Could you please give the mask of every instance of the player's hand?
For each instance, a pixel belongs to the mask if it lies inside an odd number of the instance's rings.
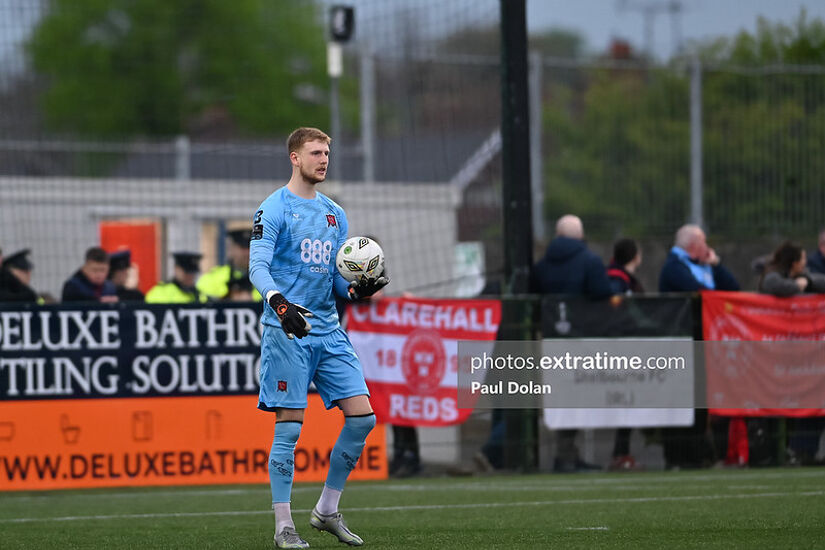
[[[311,312],[305,308],[299,305],[290,303],[281,293],[276,292],[269,296],[268,302],[275,312],[281,322],[282,328],[290,340],[294,337],[302,338],[308,334],[311,329],[311,325],[305,318],[313,316]]]
[[[371,296],[380,290],[389,283],[389,278],[382,276],[377,278],[368,278],[354,281],[350,283],[349,289],[349,293],[352,299],[355,300],[363,299]]]

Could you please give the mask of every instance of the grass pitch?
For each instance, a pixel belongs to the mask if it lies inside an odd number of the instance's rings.
[[[349,526],[365,539],[365,547],[387,549],[431,548],[472,549],[501,548],[625,549],[650,548],[822,548],[825,540],[825,468],[663,473],[502,476],[452,479],[436,478],[395,481],[350,483],[341,502]],[[268,509],[269,489],[266,485],[0,493],[0,548],[106,548],[218,548],[271,549],[274,522]],[[346,548],[330,535],[313,530],[308,524],[309,513],[317,498],[321,486],[304,484],[295,486],[292,511],[300,534],[316,549]]]

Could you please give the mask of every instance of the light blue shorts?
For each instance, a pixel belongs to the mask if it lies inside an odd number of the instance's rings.
[[[303,338],[290,340],[280,327],[264,325],[261,343],[261,361],[259,409],[271,411],[277,408],[303,409],[307,407],[307,393],[313,381],[327,409],[333,408],[338,400],[361,395],[369,395],[360,362],[344,330],[340,327],[325,335],[309,335]]]

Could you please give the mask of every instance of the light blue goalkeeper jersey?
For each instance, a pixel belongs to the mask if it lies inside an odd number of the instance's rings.
[[[347,238],[348,225],[344,210],[331,199],[320,193],[313,199],[302,199],[283,186],[262,202],[254,217],[250,253],[249,278],[264,298],[270,290],[278,290],[290,302],[306,307],[315,316],[308,319],[312,327],[310,334],[319,335],[330,333],[339,326],[333,290],[341,297],[347,297],[348,284],[338,272],[335,266],[336,253]],[[270,305],[265,302],[262,323],[280,328],[280,321]]]

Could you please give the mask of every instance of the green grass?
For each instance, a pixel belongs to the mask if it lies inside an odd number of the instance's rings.
[[[763,470],[620,474],[506,476],[466,478],[437,478],[349,484],[341,503],[350,527],[365,539],[367,547],[384,549],[433,548],[561,548],[565,549],[684,548],[822,548],[825,513],[825,469],[767,469]],[[0,493],[0,548],[7,550],[18,548],[234,548],[271,548],[274,523],[268,507],[268,485]],[[309,511],[317,498],[321,486],[304,484],[295,486],[293,508],[298,530],[313,548],[346,548],[327,533],[319,533],[308,526]]]

